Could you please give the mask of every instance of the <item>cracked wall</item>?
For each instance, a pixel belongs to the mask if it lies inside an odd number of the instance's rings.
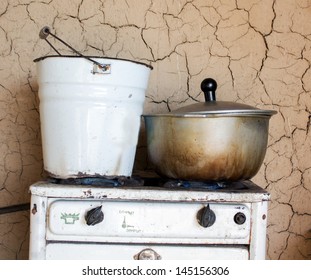
[[[141,1],[135,0],[75,0],[71,1],[51,0],[1,0],[0,5],[0,116],[0,207],[29,202],[28,186],[43,177],[36,75],[34,58],[55,53],[38,35],[41,28],[47,24],[60,37],[85,54],[132,59],[152,64],[154,68],[151,74],[144,112],[164,112],[202,100],[199,84],[205,77],[214,77],[219,84],[217,94],[219,100],[235,101],[256,106],[263,109],[274,109],[279,112],[270,121],[269,145],[264,163],[260,171],[253,180],[271,193],[268,222],[267,257],[271,259],[311,259],[311,140],[310,136],[311,102],[311,0],[152,0]],[[28,211],[0,216],[0,259],[27,259]],[[142,131],[135,164],[136,168],[148,168],[144,135]],[[52,40],[55,47],[64,54],[69,53],[66,48]]]

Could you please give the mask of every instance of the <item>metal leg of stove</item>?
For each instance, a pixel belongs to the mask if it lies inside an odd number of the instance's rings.
[[[29,256],[29,260],[41,260],[46,258],[46,221],[47,201],[47,197],[43,197],[35,195],[31,195],[30,214],[30,233]]]
[[[252,223],[251,232],[250,255],[250,259],[253,260],[264,260],[266,257],[266,237],[267,217],[268,201],[261,201],[263,202],[253,203],[252,210]]]

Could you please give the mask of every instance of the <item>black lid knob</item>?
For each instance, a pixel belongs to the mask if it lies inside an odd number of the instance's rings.
[[[217,83],[214,79],[210,78],[207,78],[203,80],[201,84],[201,89],[204,93],[206,103],[207,102],[212,101],[216,101],[216,97],[215,93],[217,88]]]

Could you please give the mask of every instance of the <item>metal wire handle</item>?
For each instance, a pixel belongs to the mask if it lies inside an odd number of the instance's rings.
[[[74,52],[81,57],[82,57],[90,61],[100,67],[102,71],[106,71],[110,70],[110,65],[104,64],[102,64],[90,58],[85,56],[71,46],[60,38],[51,32],[49,27],[47,25],[40,30],[39,35],[40,39],[44,39],[58,55],[62,56],[62,55],[47,39],[48,35],[52,35],[51,36],[59,41]]]

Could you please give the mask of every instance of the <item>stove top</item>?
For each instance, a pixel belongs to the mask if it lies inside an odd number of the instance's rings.
[[[157,176],[134,176],[130,177],[121,176],[117,177],[111,177],[107,178],[103,177],[95,177],[77,178],[61,179],[49,177],[46,182],[57,185],[80,186],[88,186],[106,188],[119,188],[123,189],[130,188],[134,189],[145,188],[149,188],[161,190],[181,190],[206,191],[229,192],[238,193],[245,192],[249,193],[254,192],[258,193],[266,191],[249,180],[244,180],[232,182],[215,182],[180,180],[159,177]]]
[[[79,178],[78,180],[49,178],[43,181],[40,181],[30,186],[30,192],[35,195],[39,196],[58,197],[70,197],[73,199],[94,199],[117,200],[135,201],[146,202],[151,201],[174,202],[191,202],[195,201],[208,202],[227,202],[264,201],[270,200],[270,194],[264,189],[249,180],[238,181],[234,182],[206,182],[174,180],[158,177],[141,176],[143,177],[136,177],[126,178],[122,177],[114,178],[105,178],[104,182],[102,178]]]

